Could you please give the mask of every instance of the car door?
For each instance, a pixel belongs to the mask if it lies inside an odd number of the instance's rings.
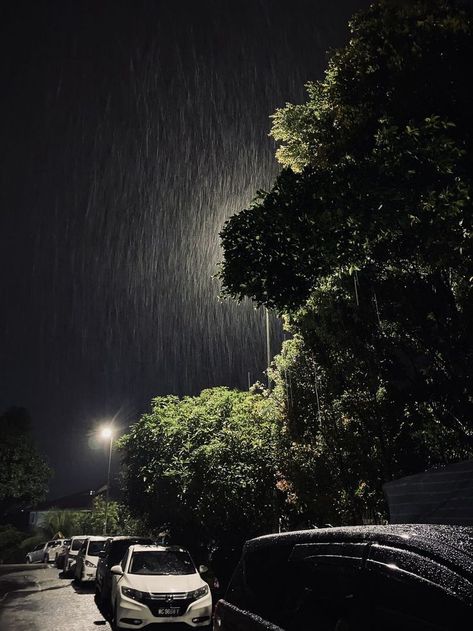
[[[121,575],[115,575],[110,572],[111,576],[111,596],[112,610],[115,606],[118,594],[119,587],[118,583],[122,577]],[[130,554],[130,549],[129,548],[119,564],[124,572],[127,566],[129,554]]]
[[[75,575],[76,579],[80,580],[82,576],[82,571],[85,557],[89,539],[86,539],[83,543],[79,550],[77,554],[75,568]]]
[[[46,544],[47,543],[42,543],[37,545],[32,552],[31,555],[32,562],[40,562],[43,560],[43,556]]]

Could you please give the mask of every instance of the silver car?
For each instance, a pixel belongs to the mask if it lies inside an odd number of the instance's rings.
[[[64,541],[63,539],[58,539],[56,540],[50,540],[50,541],[38,544],[33,550],[27,553],[26,558],[26,563],[46,563],[53,562],[55,559],[57,550],[63,545]]]

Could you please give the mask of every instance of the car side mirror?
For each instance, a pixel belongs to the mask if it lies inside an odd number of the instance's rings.
[[[204,573],[208,572],[208,567],[202,564],[201,564],[198,569],[199,573],[202,574],[206,574]]]
[[[110,569],[111,574],[116,575],[123,575],[123,571],[120,565],[114,565],[116,566],[112,566],[111,571]]]
[[[104,559],[106,555],[105,556],[105,551],[101,550],[103,551],[99,551],[98,556],[98,557]]]

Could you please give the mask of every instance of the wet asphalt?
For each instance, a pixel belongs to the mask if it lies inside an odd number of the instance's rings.
[[[33,569],[28,568],[0,576],[0,631],[110,631],[110,627],[103,618],[94,604],[94,583],[78,585],[70,579],[63,578],[60,571],[52,567]]]

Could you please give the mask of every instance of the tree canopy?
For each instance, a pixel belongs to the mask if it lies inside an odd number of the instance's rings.
[[[48,489],[47,484],[52,472],[41,455],[37,451],[34,445],[30,430],[30,419],[26,410],[22,408],[10,408],[0,418],[0,517],[13,508],[30,505],[44,499]]]
[[[235,391],[223,387],[205,390],[198,396],[179,399],[176,395],[153,398],[151,411],[143,416],[119,442],[124,466],[124,486],[127,502],[134,513],[156,528],[169,528],[174,540],[194,548],[200,544],[209,547],[239,545],[248,537],[270,531],[274,526],[275,517],[276,469],[277,456],[276,443],[277,426],[274,421],[274,403],[261,395]]]
[[[454,271],[455,288],[461,293],[469,290],[473,267],[472,249],[471,182],[472,95],[467,79],[472,51],[471,22],[466,12],[450,2],[436,1],[407,3],[379,2],[354,18],[350,25],[351,37],[347,46],[332,55],[324,80],[308,84],[308,101],[300,105],[288,105],[274,114],[272,136],[282,143],[276,154],[285,168],[269,193],[261,193],[252,207],[232,217],[221,232],[224,255],[221,273],[224,289],[235,298],[247,297],[283,312],[300,306],[326,277],[361,270],[389,271],[392,267],[420,273]]]

